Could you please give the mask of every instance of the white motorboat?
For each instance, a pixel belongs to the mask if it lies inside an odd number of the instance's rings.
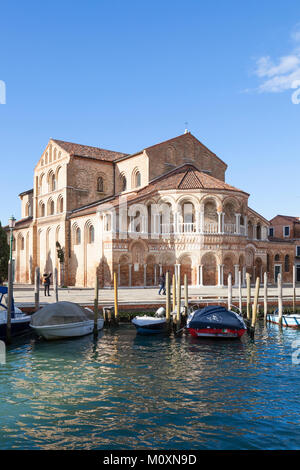
[[[283,314],[282,317],[282,326],[294,328],[300,328],[300,314],[296,314],[293,313],[289,314]],[[275,312],[271,314],[267,314],[267,321],[268,321],[275,324],[279,324],[279,314],[277,309]]]
[[[49,340],[78,337],[90,334],[94,331],[94,314],[92,310],[82,307],[77,304],[69,302],[57,302],[57,303],[47,305],[34,314],[31,319],[30,327],[35,331],[37,335],[42,336],[44,339]],[[104,320],[100,316],[97,323],[98,330],[102,329],[104,325]]]
[[[12,303],[11,320],[11,336],[17,336],[24,333],[30,329],[29,326],[31,320],[30,316],[23,313],[19,308],[15,307],[13,299]],[[7,304],[6,297],[8,293],[8,289],[4,286],[0,286],[0,339],[2,340],[6,338],[7,322]]]
[[[136,316],[132,321],[137,330],[137,333],[147,335],[152,334],[156,334],[164,332],[167,330],[167,325],[165,313],[165,309],[161,306],[156,312],[154,316],[146,316],[148,315],[140,316]]]

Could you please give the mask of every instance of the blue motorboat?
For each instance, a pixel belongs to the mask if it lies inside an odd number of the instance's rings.
[[[236,313],[222,306],[216,305],[212,305],[201,309],[198,309],[188,316],[187,324],[187,328],[190,334],[196,338],[201,337],[230,338],[239,338],[246,332],[246,326],[242,317]]]
[[[31,317],[23,313],[19,308],[15,307],[14,301],[12,298],[11,319],[11,336],[16,336],[22,334],[30,329],[29,325],[30,323]],[[7,322],[7,305],[4,297],[8,294],[8,288],[4,286],[0,286],[0,339],[3,340],[6,338]]]

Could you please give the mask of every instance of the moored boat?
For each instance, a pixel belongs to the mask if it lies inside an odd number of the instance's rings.
[[[24,333],[30,329],[29,325],[31,320],[30,316],[23,313],[19,308],[15,307],[14,300],[12,300],[11,321],[11,335],[12,337],[20,335]],[[5,301],[5,297],[8,293],[8,288],[4,286],[0,286],[0,339],[3,340],[6,338],[7,326],[7,306]]]
[[[167,325],[165,313],[165,309],[161,306],[156,312],[154,316],[146,316],[148,315],[141,316],[137,316],[131,320],[136,328],[137,333],[146,335],[153,334],[164,333],[167,329]]]
[[[282,326],[294,328],[300,328],[300,314],[296,314],[293,313],[289,314],[283,314],[282,317]],[[275,324],[279,324],[279,315],[278,310],[274,310],[276,311],[271,314],[267,314],[267,321]]]
[[[34,314],[32,316],[30,326],[37,334],[47,340],[79,337],[92,333],[94,329],[94,314],[92,310],[85,308],[85,309],[77,304],[69,302],[59,302],[47,305]],[[102,329],[105,321],[100,316],[97,323],[98,330]]]
[[[194,337],[231,338],[240,338],[245,332],[247,328],[242,317],[236,313],[221,306],[215,305],[211,306],[208,306],[202,309],[197,309],[188,316],[187,324],[187,328],[190,334]]]

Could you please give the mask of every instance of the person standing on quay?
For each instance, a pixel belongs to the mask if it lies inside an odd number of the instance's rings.
[[[43,275],[44,293],[45,296],[50,296],[50,281],[52,274],[53,273],[44,273]]]
[[[164,273],[160,276],[159,281],[159,285],[160,289],[159,290],[158,295],[161,295],[161,291],[163,291],[163,295],[167,294],[166,293],[165,284],[165,275]]]

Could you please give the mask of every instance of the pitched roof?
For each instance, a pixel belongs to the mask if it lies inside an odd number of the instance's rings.
[[[126,193],[126,202],[130,203],[148,196],[159,191],[168,190],[190,190],[205,189],[209,190],[214,189],[232,191],[249,195],[249,194],[226,183],[200,171],[193,164],[185,164],[173,170],[164,175],[158,177],[153,180],[146,186],[140,189],[135,189],[134,191]],[[119,205],[119,195],[101,201],[97,201],[91,204],[76,209],[73,213],[73,217],[77,215],[85,215],[96,211],[98,207],[102,205],[105,209],[105,205],[108,201],[110,207]]]
[[[281,215],[278,214],[278,215],[271,219],[270,222],[271,222],[278,217],[280,217],[286,220],[293,222],[300,223],[300,217],[291,216]]]
[[[149,155],[151,155],[151,150],[157,147],[162,146],[163,146],[176,140],[184,140],[192,138],[200,146],[203,153],[203,154],[207,154],[212,155],[215,157],[227,168],[227,164],[214,153],[210,150],[192,134],[188,132],[178,136],[153,145],[151,146],[145,147],[144,149],[137,152],[120,157],[120,160],[128,158],[137,155],[141,154],[144,151],[148,152]]]
[[[214,189],[227,190],[241,192],[245,194],[249,194],[228,184],[206,173],[199,171],[193,164],[185,164],[153,180],[148,186],[155,185],[157,190],[174,189],[186,189],[190,190],[195,189]]]
[[[123,153],[90,146],[73,143],[55,139],[50,139],[57,144],[70,154],[77,156],[97,159],[107,161],[113,161],[119,158],[126,156],[127,154]]]

